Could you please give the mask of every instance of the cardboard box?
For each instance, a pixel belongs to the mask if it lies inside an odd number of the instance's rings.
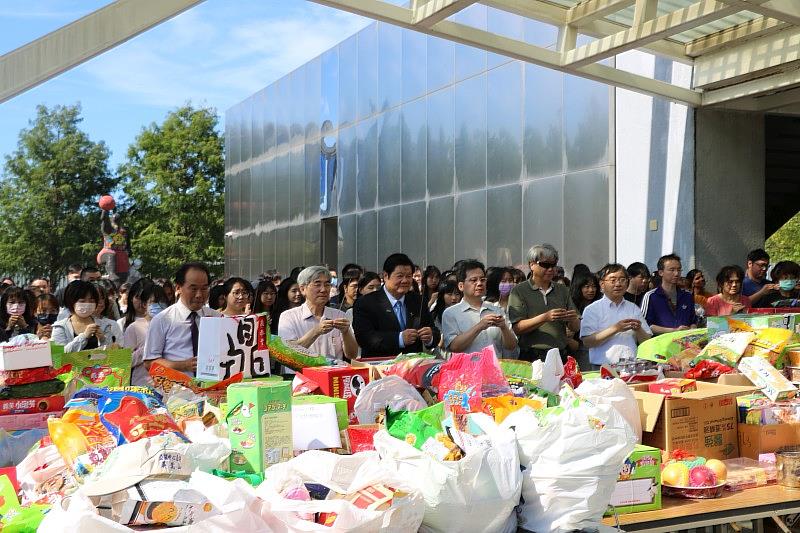
[[[738,429],[740,456],[758,460],[759,454],[768,453],[773,453],[784,446],[800,445],[800,423],[793,423],[789,424],[761,425],[739,424]]]
[[[622,468],[610,502],[613,509],[605,513],[610,516],[614,511],[619,514],[629,513],[661,509],[661,450],[652,447],[641,445],[636,445],[635,449],[626,460]]]
[[[667,396],[647,392],[647,384],[637,385],[632,387],[639,406],[643,430],[643,444],[665,450],[670,453],[678,448],[707,458],[725,459],[738,457],[738,409],[736,401],[737,396],[754,392],[754,387],[741,387],[697,382],[698,391]]]
[[[785,314],[744,314],[725,316],[711,316],[707,317],[707,327],[709,338],[713,338],[721,334],[745,330],[741,328],[750,328],[754,330],[769,328],[779,328],[788,329],[796,333],[800,333],[800,321],[797,313],[789,313]]]
[[[797,396],[798,390],[785,376],[782,372],[777,370],[767,361],[760,357],[757,356],[753,357],[743,357],[739,362],[737,367],[740,372],[746,377],[772,401],[787,400],[791,399]]]
[[[141,483],[112,495],[111,502],[113,519],[123,525],[138,526],[158,525],[171,526],[191,525],[219,514],[218,510],[209,502],[207,498],[195,490],[189,488],[187,483],[180,481],[151,481]]]
[[[230,470],[261,473],[270,466],[293,458],[292,409],[291,383],[286,381],[257,381],[230,385],[227,390],[228,396],[227,404],[230,410],[228,417],[229,438],[232,448]]]
[[[348,418],[350,423],[357,424],[358,420],[353,411],[356,398],[369,381],[369,369],[364,367],[342,366],[330,366],[328,367],[312,367],[304,368],[302,373],[319,384],[321,393],[328,396],[346,399],[348,407]]]
[[[357,368],[369,368],[369,379],[372,381],[379,379],[385,376],[385,371],[394,365],[386,363],[395,359],[394,357],[376,357],[374,358],[363,358],[351,361],[351,366]]]
[[[198,352],[196,376],[198,380],[223,381],[240,372],[244,373],[244,378],[258,378],[270,375],[267,326],[266,313],[232,317],[202,317],[199,324]]]
[[[342,398],[334,398],[329,396],[317,395],[292,396],[292,405],[299,405],[333,403],[335,406],[338,424],[340,430],[343,430],[347,428],[349,423],[348,408],[348,402]]]
[[[12,399],[0,400],[0,416],[19,414],[28,414],[63,410],[65,405],[65,398],[62,394],[43,397]]]
[[[20,414],[0,416],[0,428],[9,431],[36,429],[48,429],[47,419],[51,417],[55,417],[59,418],[64,414],[64,410],[36,413]]]
[[[53,366],[50,343],[47,340],[33,343],[16,346],[10,345],[0,345],[0,370],[6,371],[27,369],[41,367],[48,367]]]
[[[668,396],[679,393],[692,392],[697,390],[696,381],[697,380],[684,378],[666,378],[648,384],[648,391],[652,393],[661,394]]]

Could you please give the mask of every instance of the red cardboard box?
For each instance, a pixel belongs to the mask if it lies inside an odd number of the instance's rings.
[[[666,378],[648,384],[648,391],[651,393],[662,394],[668,396],[688,392],[692,392],[697,390],[696,380],[685,378]]]
[[[369,381],[369,369],[346,366],[330,366],[328,367],[308,367],[303,369],[302,373],[309,378],[319,384],[321,393],[328,396],[347,399],[348,407],[348,416],[350,424],[359,424],[353,410],[356,398]]]
[[[12,399],[0,400],[0,416],[20,414],[28,414],[63,410],[65,405],[65,399],[63,395],[52,395],[52,396],[29,398]]]

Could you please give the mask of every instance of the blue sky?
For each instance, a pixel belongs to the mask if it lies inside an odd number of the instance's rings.
[[[127,148],[144,125],[161,121],[167,112],[187,102],[216,107],[222,128],[226,109],[324,51],[366,25],[368,20],[302,0],[208,0],[198,6],[127,42],[63,74],[0,105],[0,162],[16,148],[18,133],[34,115],[37,104],[49,105],[82,103],[83,128],[93,140],[104,140],[112,151],[111,162],[112,171],[124,159]],[[93,0],[0,0],[0,54],[6,53],[101,7],[109,2]]]

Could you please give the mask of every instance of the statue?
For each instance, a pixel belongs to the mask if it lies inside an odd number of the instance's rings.
[[[106,195],[100,198],[99,204],[101,208],[101,231],[103,235],[103,247],[97,256],[97,263],[105,268],[108,279],[118,284],[122,283],[127,280],[130,268],[129,256],[131,251],[126,228],[122,225],[120,213],[111,214],[116,205],[112,196]]]

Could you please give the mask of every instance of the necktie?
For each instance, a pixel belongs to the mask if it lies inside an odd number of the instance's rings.
[[[406,330],[406,320],[404,307],[402,302],[399,299],[394,306],[396,316],[397,316],[401,331]]]
[[[192,311],[189,315],[191,336],[192,342],[192,346],[193,356],[197,357],[198,350],[199,330],[197,322],[198,312]]]

